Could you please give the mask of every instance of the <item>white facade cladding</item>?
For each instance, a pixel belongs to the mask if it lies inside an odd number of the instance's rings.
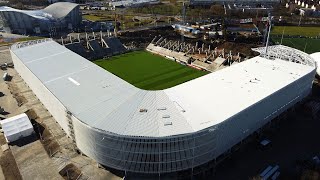
[[[283,46],[277,46],[276,50],[290,51],[289,55],[282,60],[274,56],[270,59],[257,57],[165,90],[153,91],[142,90],[137,88],[51,40],[44,40],[19,43],[12,46],[11,53],[15,67],[18,72],[70,137],[74,138],[78,148],[85,154],[100,163],[109,167],[130,172],[151,173],[161,173],[172,172],[189,169],[206,163],[216,158],[309,94],[315,72],[315,63],[306,53]],[[273,52],[271,47],[270,54]]]

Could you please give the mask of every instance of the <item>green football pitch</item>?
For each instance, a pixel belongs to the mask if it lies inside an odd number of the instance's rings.
[[[284,45],[295,48],[310,54],[316,52],[320,52],[320,39],[302,38],[283,38],[282,43]],[[272,39],[276,44],[280,44],[281,42],[281,38],[272,38]]]
[[[155,55],[146,51],[136,51],[112,57],[106,60],[97,60],[93,62],[99,66],[114,74],[133,85],[139,88],[147,90],[157,90],[169,88],[187,81],[197,78],[206,74],[209,72],[201,71],[197,70],[180,64],[157,55]]]
[[[271,34],[276,35],[283,35],[281,34],[288,35],[296,35],[307,36],[311,37],[320,36],[320,27],[310,27],[292,26],[274,26],[271,32]]]

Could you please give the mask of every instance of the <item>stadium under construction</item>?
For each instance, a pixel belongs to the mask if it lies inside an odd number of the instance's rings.
[[[314,60],[307,54],[298,50],[281,45],[269,47],[267,54],[264,47],[255,49],[261,55],[170,88],[156,91],[150,91],[137,88],[61,45],[50,39],[43,39],[34,41],[15,43],[10,50],[16,70],[64,130],[75,142],[80,151],[102,165],[129,173],[158,174],[172,173],[186,170],[192,173],[196,168],[216,160],[235,146],[269,122],[302,100],[310,93],[316,70]]]

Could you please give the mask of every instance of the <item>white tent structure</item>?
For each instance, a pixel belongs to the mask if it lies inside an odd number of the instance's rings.
[[[22,114],[0,121],[7,142],[12,142],[21,139],[21,138],[29,136],[34,132],[33,127],[28,117],[24,112],[23,114]]]

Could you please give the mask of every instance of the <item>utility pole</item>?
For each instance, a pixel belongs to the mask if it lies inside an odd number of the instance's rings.
[[[186,25],[186,6],[185,2],[183,2],[182,13],[183,26],[184,25]]]
[[[280,44],[282,45],[283,39],[285,28],[285,26],[282,33],[281,42]]]
[[[300,10],[300,15],[299,22],[298,26],[302,25],[301,24],[302,15],[305,14],[301,11]]]
[[[115,21],[114,32],[114,36],[117,37],[117,16],[116,11],[114,15]]]

